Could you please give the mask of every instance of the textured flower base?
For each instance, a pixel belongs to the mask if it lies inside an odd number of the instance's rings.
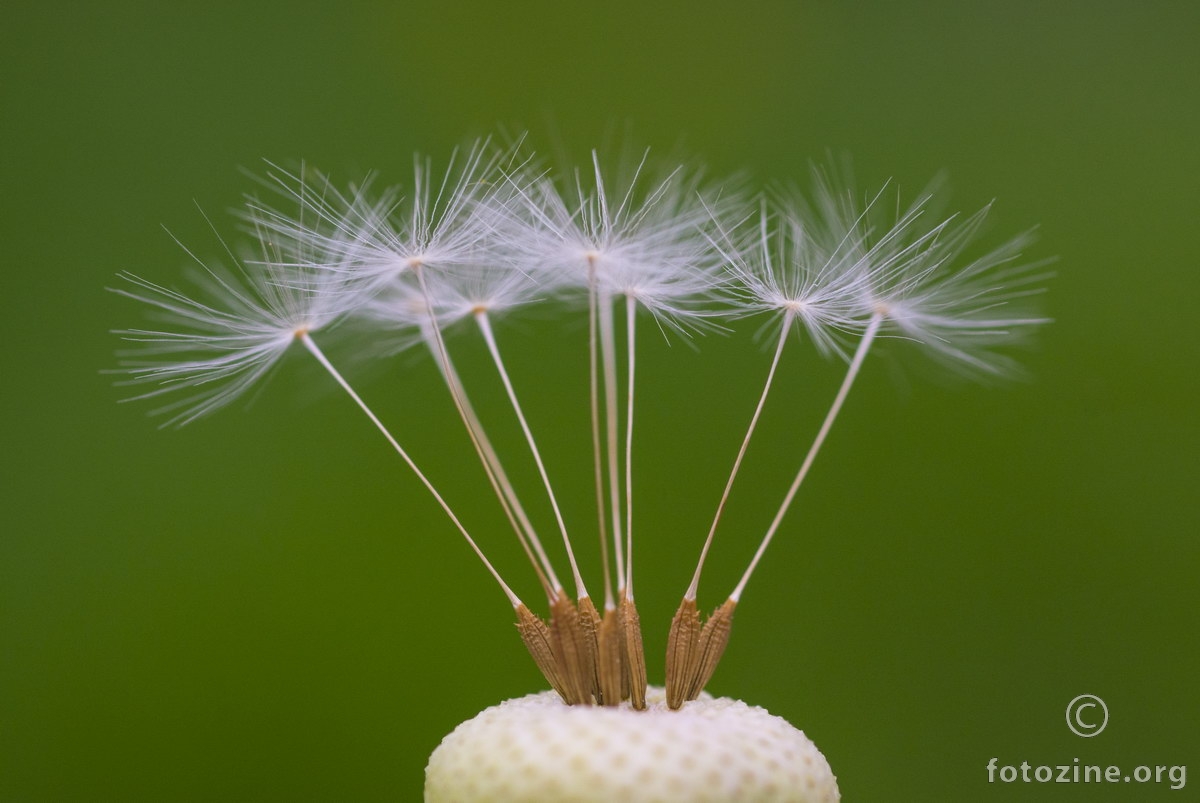
[[[802,731],[762,709],[728,698],[714,699],[706,695],[674,712],[667,708],[662,690],[648,689],[649,710],[566,706],[555,692],[544,692],[504,702],[459,725],[433,752],[426,770],[426,803],[544,803],[579,803],[616,801],[674,803],[839,802],[837,782],[826,759]]]

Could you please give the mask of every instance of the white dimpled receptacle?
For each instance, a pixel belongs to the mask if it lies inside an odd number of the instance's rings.
[[[426,803],[583,803],[616,801],[670,803],[834,803],[841,799],[835,778],[826,759],[806,735],[781,718],[733,699],[703,697],[674,712],[668,709],[661,689],[648,689],[648,711],[634,711],[626,704],[617,708],[566,706],[553,691],[502,702],[457,727],[433,752],[426,770]]]

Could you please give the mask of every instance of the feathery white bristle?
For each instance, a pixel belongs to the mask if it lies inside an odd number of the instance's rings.
[[[702,172],[681,167],[658,173],[648,166],[647,155],[623,179],[612,179],[593,153],[592,170],[575,174],[570,185],[561,189],[551,178],[541,177],[525,182],[506,209],[513,213],[500,231],[512,259],[525,267],[547,285],[568,294],[585,295],[592,280],[602,293],[636,298],[640,306],[671,325],[712,315],[706,307],[720,283],[721,257],[702,234],[713,225],[713,209],[726,210],[732,201],[705,182]]]

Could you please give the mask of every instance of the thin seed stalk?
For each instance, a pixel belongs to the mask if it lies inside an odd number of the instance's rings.
[[[785,315],[781,328],[779,340],[760,397],[724,488],[702,550],[690,585],[685,594],[685,599],[695,600],[703,567],[734,483],[771,389],[793,319],[793,315]]]
[[[608,550],[608,530],[605,509],[605,493],[600,418],[599,390],[598,327],[596,275],[595,258],[589,256],[588,264],[589,346],[589,395],[593,453],[593,461],[601,561],[603,569],[604,605],[606,613],[615,606]]]
[[[437,362],[440,372],[460,407],[463,420],[472,435],[471,439],[484,466],[485,472],[506,516],[530,562],[549,600],[553,599],[561,585],[538,537],[522,506],[493,446],[475,410],[447,351]],[[428,335],[426,341],[431,351],[437,352]]]
[[[611,294],[601,288],[599,295],[599,328],[604,387],[605,432],[606,440],[609,495],[615,562],[617,569],[615,582],[620,597],[626,584],[624,575],[625,567],[619,473],[618,426],[618,412],[613,299]]]
[[[794,480],[742,578],[730,596],[731,601],[738,601],[744,588],[788,510],[840,411],[883,321],[883,315],[877,312],[869,322],[837,394]]]
[[[300,332],[297,336],[300,341],[351,398],[380,432],[434,498],[496,581],[515,608],[521,607],[522,603],[484,554],[450,506],[395,438],[347,381],[335,368],[307,332]]]
[[[575,557],[564,520],[538,447],[523,412],[514,388],[503,361],[486,312],[481,310],[475,314],[475,318],[500,377],[531,452],[548,497],[564,543],[576,588],[576,596],[580,599],[588,596]]]

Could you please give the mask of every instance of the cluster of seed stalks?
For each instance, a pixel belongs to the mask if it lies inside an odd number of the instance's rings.
[[[659,325],[689,333],[723,319],[768,316],[779,330],[773,360],[702,549],[693,578],[670,625],[665,692],[671,709],[697,697],[710,679],[728,643],[734,608],[794,498],[874,343],[885,337],[910,344],[973,377],[1003,375],[1013,366],[995,348],[1018,340],[1045,320],[1024,310],[1044,275],[1019,259],[1029,234],[974,253],[987,208],[971,216],[934,217],[930,191],[903,207],[884,189],[861,198],[837,172],[817,170],[811,194],[783,189],[760,195],[720,185],[684,166],[655,170],[643,155],[623,176],[608,175],[594,155],[591,167],[560,182],[517,148],[498,149],[483,141],[452,159],[440,180],[418,159],[412,189],[375,189],[371,180],[340,192],[323,176],[272,167],[265,181],[288,203],[286,212],[251,195],[238,216],[255,241],[249,256],[228,251],[230,268],[198,260],[203,295],[191,295],[127,274],[133,287],[116,291],[152,306],[170,328],[122,330],[137,345],[124,354],[130,382],[156,384],[136,399],[171,394],[168,424],[182,425],[225,405],[259,382],[295,343],[301,344],[361,409],[436,500],[515,607],[519,635],[549,683],[567,704],[645,707],[646,673],[640,622],[633,594],[633,441],[637,319],[648,312]],[[527,555],[549,602],[548,622],[530,610],[498,574],[451,506],[318,345],[328,334],[429,349],[503,511]],[[587,305],[590,401],[597,520],[604,574],[602,611],[585,588],[555,492],[493,331],[492,318],[533,302]],[[702,624],[696,601],[702,566],[773,383],[782,352],[794,333],[805,337],[821,354],[845,359],[848,372],[737,588]],[[535,462],[567,554],[576,594],[566,593],[488,437],[450,356],[445,333],[461,321],[471,322],[487,348]],[[623,356],[617,348],[618,310],[625,322]],[[617,365],[625,367],[623,422]]]

